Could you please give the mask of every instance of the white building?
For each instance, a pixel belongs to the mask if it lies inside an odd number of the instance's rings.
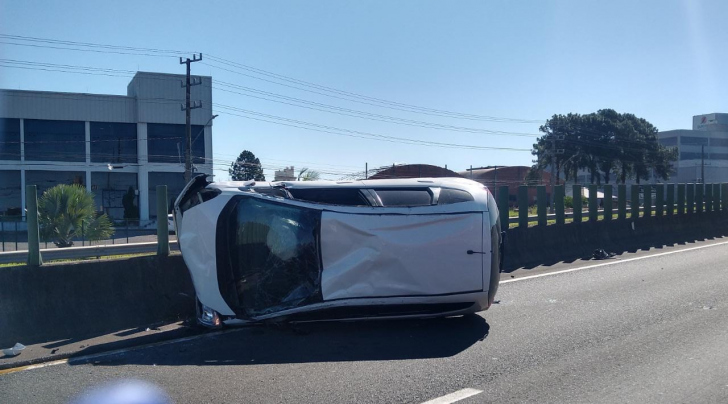
[[[25,185],[37,185],[39,198],[43,191],[57,184],[81,184],[94,193],[98,209],[106,212],[114,219],[124,219],[126,209],[122,202],[123,195],[134,194],[135,206],[142,221],[156,216],[156,185],[168,185],[168,206],[184,186],[185,112],[180,107],[185,101],[184,75],[138,72],[127,85],[127,96],[14,90],[0,90],[0,215],[24,215]],[[191,115],[193,143],[192,147],[193,163],[197,172],[212,174],[212,78],[202,76],[201,85],[191,86],[191,100],[201,102],[202,108],[193,109]]]
[[[703,170],[705,175],[704,182],[711,183],[728,182],[728,113],[714,113],[694,116],[692,130],[671,130],[658,133],[658,139],[660,143],[668,147],[677,147],[679,152],[679,158],[675,165],[675,173],[669,182],[700,182]]]
[[[274,181],[295,181],[296,179],[293,165],[289,167],[284,167],[283,170],[276,170],[274,173]]]

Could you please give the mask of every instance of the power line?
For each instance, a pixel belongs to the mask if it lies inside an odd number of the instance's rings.
[[[408,108],[410,112],[425,112],[461,118],[513,123],[539,123],[543,121],[539,120],[531,120],[515,118],[509,118],[463,113],[424,107],[403,103],[395,102],[345,91],[289,77],[238,63],[218,57],[209,54],[209,58],[223,64],[244,70],[254,72],[257,74],[275,78],[283,81],[290,82],[319,90],[347,96],[352,98],[363,99],[372,102],[403,108]],[[212,68],[217,66],[210,65]]]
[[[525,151],[531,151],[531,149],[524,149],[505,147],[482,146],[468,145],[449,143],[418,140],[371,133],[346,129],[300,121],[272,115],[259,113],[252,111],[223,106],[219,104],[215,104],[218,108],[231,109],[234,111],[266,118],[273,119],[274,121],[266,119],[236,114],[229,112],[221,112],[221,113],[240,117],[292,127],[319,132],[364,139],[386,141],[395,143],[412,144],[436,147],[465,149],[484,150]],[[274,120],[283,121],[278,123]]]
[[[439,124],[430,122],[413,120],[355,110],[324,104],[268,93],[270,96],[292,100],[309,105],[321,106],[323,108],[318,108],[281,101],[271,99],[242,93],[213,86],[217,90],[288,105],[324,112],[370,120],[419,127],[442,130],[472,133],[483,133],[497,135],[502,135],[532,137],[539,136],[536,134],[500,131]],[[245,90],[261,93],[267,93],[257,90]]]
[[[350,102],[354,99],[362,100],[389,108],[404,108],[407,112],[434,114],[454,118],[480,120],[513,123],[540,123],[542,120],[533,120],[490,116],[457,112],[425,107],[380,99],[321,85],[260,69],[208,54],[209,58],[221,64],[238,69],[248,71],[264,76],[325,92],[348,97]],[[112,45],[83,42],[67,41],[45,38],[0,34],[0,38],[8,40],[35,43],[24,43],[0,41],[0,43],[19,46],[28,46],[66,50],[126,54],[161,57],[176,57],[183,54],[189,54],[189,51],[170,50]],[[38,43],[52,44],[50,45],[39,45]],[[210,65],[211,67],[220,68],[219,66]],[[77,48],[68,48],[73,45]],[[260,79],[259,77],[252,76],[250,77]]]

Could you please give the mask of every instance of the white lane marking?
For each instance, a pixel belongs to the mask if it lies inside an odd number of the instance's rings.
[[[75,357],[32,365],[21,366],[19,367],[0,370],[0,376],[7,374],[23,371],[32,370],[52,366],[64,364],[71,364],[86,363],[92,360],[108,356],[113,356],[144,349],[163,346],[177,343],[190,341],[212,336],[216,336],[240,331],[248,328],[242,327],[233,329],[219,331],[196,335],[153,343],[110,351],[102,352],[83,356]]]
[[[428,401],[421,404],[448,404],[456,402],[475,395],[482,393],[482,391],[480,390],[470,388],[466,388]]]
[[[721,243],[716,243],[671,251],[663,252],[644,256],[618,260],[597,264],[563,270],[545,273],[518,278],[505,280],[498,282],[501,284],[514,282],[537,278],[573,272],[581,270],[613,265],[646,259],[684,252],[724,245],[728,244],[728,242],[719,242]]]

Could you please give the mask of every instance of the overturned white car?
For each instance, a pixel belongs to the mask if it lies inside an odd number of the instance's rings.
[[[490,308],[497,290],[502,251],[502,238],[495,199],[483,185],[460,178],[431,178],[334,182],[210,182],[201,174],[188,184],[175,202],[175,221],[180,248],[196,290],[199,322],[208,326],[273,319],[294,321],[383,317],[436,317],[472,313]]]

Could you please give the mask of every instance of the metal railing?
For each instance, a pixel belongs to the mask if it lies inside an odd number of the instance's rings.
[[[113,220],[114,230],[112,236],[101,239],[90,239],[86,236],[86,232],[82,228],[79,236],[73,239],[73,247],[100,246],[136,243],[157,242],[157,227],[156,220],[141,221],[137,220]],[[24,217],[6,216],[0,216],[0,252],[17,251],[28,250],[27,223]],[[52,239],[40,238],[41,248],[45,250],[57,248]],[[170,241],[176,240],[176,234],[170,230],[169,235]]]
[[[157,241],[152,242],[121,244],[78,247],[41,249],[42,258],[46,261],[73,259],[99,258],[109,256],[134,254],[157,253]],[[19,251],[0,252],[0,264],[19,263],[25,263],[27,260],[28,250],[17,250]],[[170,241],[170,250],[180,250],[177,241]]]
[[[167,207],[167,188],[164,184],[157,186],[157,214],[158,220],[141,222],[137,220],[117,222],[113,232],[108,239],[98,239],[98,233],[91,238],[92,232],[85,232],[83,223],[80,232],[76,231],[74,240],[46,240],[41,237],[43,224],[39,222],[37,202],[37,185],[26,185],[27,217],[25,222],[16,218],[16,222],[24,224],[25,232],[18,223],[7,227],[4,219],[0,225],[0,249],[4,262],[20,262],[24,259],[31,266],[43,265],[43,256],[48,260],[71,258],[99,257],[109,255],[151,252],[156,251],[159,256],[167,256],[175,244],[174,229],[168,226]],[[12,238],[13,251],[7,251],[6,236]],[[64,247],[51,248],[55,244],[59,244]],[[173,236],[170,244],[170,232]]]
[[[497,194],[497,202],[502,223],[509,223],[509,227],[530,226],[535,222],[542,226],[554,224],[559,225],[575,221],[586,221],[591,222],[616,219],[621,220],[639,217],[655,217],[673,215],[700,214],[706,212],[721,212],[728,213],[728,183],[712,184],[655,184],[639,185],[635,184],[628,186],[621,184],[616,187],[591,185],[584,187],[577,184],[572,186],[573,205],[587,208],[566,213],[565,185],[554,186],[552,190],[555,213],[548,213],[550,201],[545,186],[519,186],[516,200],[512,199],[507,186],[500,187]],[[532,215],[534,206],[529,204],[533,195],[536,190],[535,206],[537,214]],[[511,216],[514,212],[510,210],[510,204],[517,200],[516,216]],[[589,190],[589,196],[583,197],[582,192],[585,187]]]

